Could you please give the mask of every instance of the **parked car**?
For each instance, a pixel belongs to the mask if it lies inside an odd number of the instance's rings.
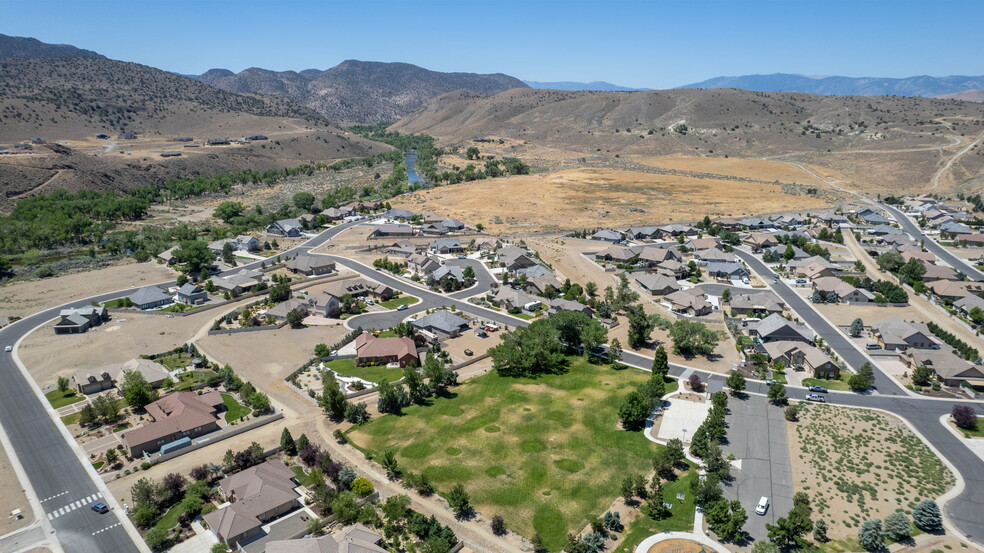
[[[399,311],[407,310],[409,308],[408,305],[404,304],[402,304],[396,309]]]
[[[109,508],[106,504],[101,502],[98,502],[91,505],[91,509],[96,512],[102,514],[109,512]]]
[[[5,347],[5,352],[12,352],[12,346],[9,345]]]
[[[799,278],[794,281],[798,284],[806,284],[807,282],[808,281],[804,278]]]
[[[770,380],[766,380],[766,384],[769,385],[778,384],[777,380],[773,379],[768,379]]]
[[[809,401],[819,402],[821,403],[825,403],[826,401],[825,397],[818,394],[812,393],[806,395],[806,399]]]
[[[763,496],[760,499],[755,508],[756,514],[761,515],[765,515],[768,509],[769,505],[769,501],[767,497]]]
[[[881,345],[876,342],[867,342],[866,345],[866,349],[869,350],[876,350],[881,349]]]
[[[812,392],[816,392],[827,393],[828,389],[822,386],[817,385],[813,385],[808,387],[808,390]]]
[[[473,355],[473,351],[469,349],[465,349],[463,353],[467,356],[471,356]]]

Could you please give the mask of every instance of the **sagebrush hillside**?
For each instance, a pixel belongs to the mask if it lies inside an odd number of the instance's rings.
[[[213,69],[199,76],[199,80],[221,89],[234,92],[267,94],[281,96],[308,107],[339,124],[372,123],[397,120],[418,108],[430,99],[455,90],[466,90],[487,94],[495,94],[509,89],[528,87],[521,80],[503,74],[452,73],[432,71],[408,63],[389,63],[348,60],[326,71],[313,70],[277,72],[259,68],[249,68],[237,74],[223,69]]]
[[[71,45],[45,43],[30,37],[18,37],[0,34],[0,59],[17,58],[40,58],[65,57],[105,58],[105,56],[89,50],[81,49]]]

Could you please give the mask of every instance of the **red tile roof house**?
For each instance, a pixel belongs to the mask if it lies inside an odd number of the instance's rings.
[[[381,338],[375,337],[366,331],[356,337],[355,344],[357,353],[356,358],[358,366],[372,363],[383,364],[398,363],[400,367],[405,367],[412,362],[419,365],[419,358],[414,341],[407,337],[389,337]]]
[[[218,487],[220,494],[231,504],[203,516],[203,520],[214,534],[234,549],[261,535],[261,525],[295,509],[300,505],[298,499],[300,495],[296,490],[297,485],[293,479],[294,473],[279,459],[271,459],[261,464],[227,476],[220,481]]]
[[[199,395],[194,392],[175,392],[147,405],[145,409],[153,421],[123,433],[122,438],[132,457],[137,457],[147,453],[155,453],[164,445],[186,437],[194,439],[205,434],[219,430],[217,412],[224,404],[220,393],[214,391]]]

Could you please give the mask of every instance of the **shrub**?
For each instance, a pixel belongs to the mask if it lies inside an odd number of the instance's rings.
[[[974,408],[966,405],[954,405],[951,412],[954,421],[958,427],[971,430],[977,428],[977,417]]]
[[[494,535],[501,536],[506,534],[506,529],[504,521],[502,517],[498,515],[494,515],[491,521],[491,529]]]
[[[792,422],[798,421],[798,415],[801,408],[800,404],[794,404],[787,406],[784,410],[784,415],[786,420]]]
[[[370,495],[374,490],[373,484],[365,478],[360,477],[351,482],[351,490],[360,497],[364,497]]]

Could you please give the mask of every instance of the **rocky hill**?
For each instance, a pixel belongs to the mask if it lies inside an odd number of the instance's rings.
[[[94,58],[106,58],[100,54],[89,50],[80,49],[74,46],[62,44],[51,44],[42,42],[34,38],[26,37],[17,37],[0,34],[0,60],[11,58],[56,58],[71,57]]]
[[[853,77],[833,76],[815,77],[793,74],[778,73],[766,75],[749,75],[729,77],[717,77],[697,83],[686,85],[679,88],[735,88],[753,91],[780,91],[827,95],[848,95],[877,96],[884,95],[933,97],[965,90],[984,88],[984,76],[948,76],[944,77],[918,76],[903,78]]]
[[[439,137],[444,144],[467,145],[473,138],[512,138],[511,152],[521,157],[542,155],[542,147],[601,158],[658,156],[675,154],[740,158],[783,156],[846,171],[865,182],[900,183],[928,179],[939,164],[940,148],[954,148],[984,134],[984,105],[954,100],[914,97],[823,96],[789,93],[753,92],[730,89],[695,90],[685,89],[643,92],[576,92],[525,89],[507,91],[494,96],[458,91],[435,99],[390,128],[402,132],[426,133]],[[978,148],[961,158],[954,171],[969,179],[980,173],[984,160],[984,149]]]
[[[415,110],[434,97],[456,90],[466,90],[486,94],[495,94],[509,89],[528,87],[522,81],[503,74],[448,73],[432,71],[408,63],[387,63],[349,60],[325,71],[314,70],[277,72],[253,67],[237,73],[222,69],[213,69],[197,77],[203,82],[230,92],[268,94],[284,97],[310,108],[339,124],[373,123],[396,120]]]

